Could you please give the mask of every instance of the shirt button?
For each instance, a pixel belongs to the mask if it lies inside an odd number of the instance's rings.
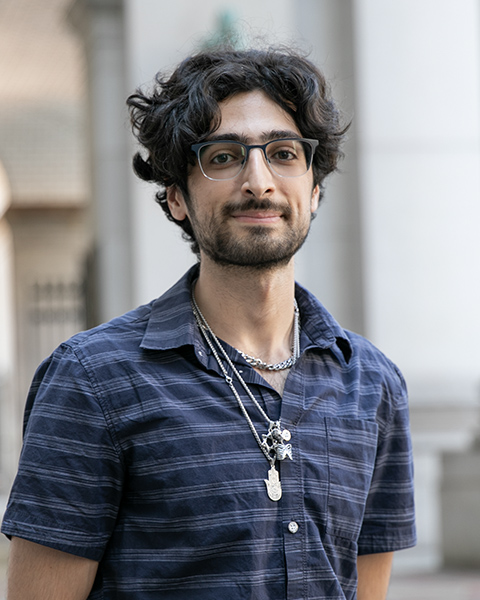
[[[295,521],[291,521],[288,525],[288,531],[293,534],[294,534],[298,531],[299,527],[297,523]]]

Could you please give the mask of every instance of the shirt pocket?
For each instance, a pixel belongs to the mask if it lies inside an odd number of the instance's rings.
[[[377,448],[378,427],[375,422],[356,419],[326,417],[327,450],[328,462],[328,491],[326,529],[330,535],[342,537],[355,542],[360,534],[367,499],[372,479],[375,463]]]

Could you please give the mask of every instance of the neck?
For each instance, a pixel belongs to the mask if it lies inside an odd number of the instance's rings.
[[[221,339],[244,352],[270,363],[280,362],[290,357],[294,316],[294,272],[293,259],[287,266],[267,271],[219,266],[202,256],[199,277],[195,290],[195,296],[199,307],[214,333]]]

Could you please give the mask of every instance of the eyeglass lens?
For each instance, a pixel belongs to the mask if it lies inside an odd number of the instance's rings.
[[[205,175],[210,178],[219,180],[232,178],[239,174],[245,164],[247,149],[243,143],[226,141],[207,143],[200,149],[199,158],[201,167]],[[312,148],[308,142],[297,140],[275,140],[266,144],[264,152],[268,163],[272,171],[283,177],[298,177],[304,175],[311,166]]]

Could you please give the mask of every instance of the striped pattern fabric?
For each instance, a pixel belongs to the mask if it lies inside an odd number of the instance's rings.
[[[77,335],[57,349],[37,370],[26,405],[24,446],[17,475],[2,526],[2,532],[101,562],[90,599],[105,600],[240,600],[355,599],[357,554],[393,551],[415,544],[411,451],[405,383],[395,366],[365,339],[341,329],[319,302],[299,285],[296,291],[301,317],[301,358],[288,375],[282,399],[229,345],[224,346],[264,409],[292,433],[293,458],[279,464],[283,495],[278,503],[267,498],[265,481],[269,467],[195,323],[190,304],[190,284],[198,274],[196,266],[161,298],[95,329]],[[239,384],[237,388],[259,433],[266,433],[266,425]]]

